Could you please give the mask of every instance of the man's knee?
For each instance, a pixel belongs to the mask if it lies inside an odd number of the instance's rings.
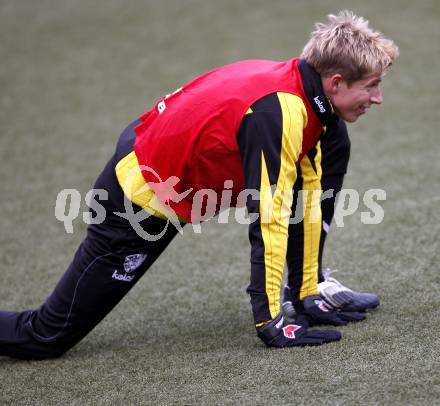
[[[338,140],[337,144],[336,153],[339,158],[344,164],[345,168],[345,173],[347,168],[350,156],[351,146],[351,142],[348,133],[346,124],[340,119],[340,123],[337,128],[337,134],[336,136]]]
[[[339,119],[337,126],[330,128],[321,141],[322,161],[321,165],[322,167],[322,176],[339,176],[343,177],[347,171],[351,148],[351,144],[346,125],[344,121]]]

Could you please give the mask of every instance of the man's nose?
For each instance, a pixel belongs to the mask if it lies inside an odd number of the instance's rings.
[[[374,104],[380,104],[383,102],[383,98],[382,93],[380,87],[376,87],[378,88],[375,88],[370,97],[370,102]]]

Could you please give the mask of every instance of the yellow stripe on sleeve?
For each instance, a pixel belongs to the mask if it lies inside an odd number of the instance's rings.
[[[266,160],[263,153],[261,157],[260,218],[262,235],[264,243],[265,279],[266,294],[268,298],[270,314],[273,319],[280,311],[280,292],[283,272],[286,258],[289,222],[293,197],[292,192],[297,174],[296,165],[302,146],[303,130],[307,123],[307,114],[303,101],[297,96],[286,93],[277,93],[282,111],[282,139],[279,177],[273,194],[269,179]]]

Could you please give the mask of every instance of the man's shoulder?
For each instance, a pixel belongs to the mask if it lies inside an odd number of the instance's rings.
[[[300,94],[292,92],[273,92],[262,97],[252,104],[247,112],[247,115],[251,114],[262,115],[289,115],[297,113],[306,114],[306,107],[303,98]]]

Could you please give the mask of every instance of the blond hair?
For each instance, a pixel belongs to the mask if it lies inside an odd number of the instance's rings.
[[[359,80],[373,74],[381,74],[389,69],[399,54],[398,48],[393,41],[384,37],[382,33],[372,30],[369,26],[369,22],[362,17],[356,16],[352,11],[344,10],[335,15],[331,14],[327,16],[327,23],[315,23],[316,30],[311,33],[311,38],[304,48],[301,55],[321,76],[327,76],[338,73],[349,83]]]

